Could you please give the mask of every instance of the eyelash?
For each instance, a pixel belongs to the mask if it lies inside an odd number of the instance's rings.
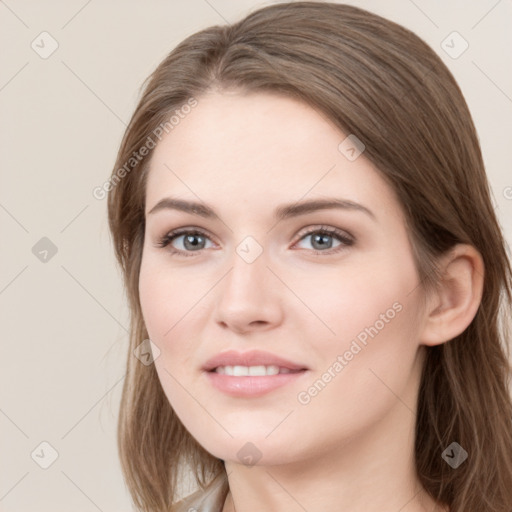
[[[343,243],[336,248],[321,251],[313,249],[312,251],[318,255],[329,255],[337,253],[343,250],[347,247],[353,245],[354,240],[339,229],[327,226],[320,226],[301,234],[298,242],[309,235],[316,234],[323,234],[333,236]],[[199,235],[209,239],[209,236],[205,232],[200,229],[194,228],[180,228],[166,234],[158,240],[155,246],[161,248],[165,248],[175,239],[184,234],[193,235]],[[202,249],[195,251],[184,251],[176,249],[171,246],[169,250],[171,254],[175,254],[185,256],[185,257],[194,256],[199,253],[206,249]]]

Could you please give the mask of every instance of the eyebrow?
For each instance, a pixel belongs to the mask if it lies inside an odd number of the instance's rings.
[[[338,198],[327,198],[323,199],[316,199],[281,205],[274,210],[274,218],[280,221],[301,215],[321,210],[330,209],[338,209],[363,212],[376,221],[376,217],[374,213],[366,207],[361,204],[350,200]],[[162,210],[169,209],[176,210],[210,219],[221,220],[212,207],[204,203],[183,200],[171,197],[167,197],[160,200],[148,213],[149,215]]]

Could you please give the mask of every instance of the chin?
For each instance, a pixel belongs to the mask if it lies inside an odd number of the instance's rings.
[[[291,447],[303,446],[298,438],[297,440],[288,439],[290,447],[287,447],[281,437],[276,435],[274,439],[266,438],[267,430],[262,433],[262,429],[255,430],[253,427],[244,433],[241,432],[232,438],[227,435],[222,438],[215,439],[211,437],[206,440],[196,438],[203,448],[214,456],[226,462],[232,462],[236,464],[241,464],[249,466],[267,466],[285,464],[293,462],[301,459],[301,454],[291,450]]]

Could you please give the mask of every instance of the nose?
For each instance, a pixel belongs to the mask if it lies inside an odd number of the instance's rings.
[[[250,263],[236,253],[232,259],[232,266],[218,287],[217,296],[217,304],[215,308],[215,320],[225,329],[229,329],[238,333],[244,333],[256,330],[266,330],[277,327],[283,320],[282,302],[280,281],[268,267],[264,251],[260,256]]]

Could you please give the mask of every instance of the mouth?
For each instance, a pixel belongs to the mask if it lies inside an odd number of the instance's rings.
[[[234,365],[236,366],[228,365],[224,366],[219,366],[208,371],[214,373],[231,376],[240,377],[259,376],[257,377],[266,376],[271,376],[281,374],[286,374],[302,372],[307,369],[292,369],[275,365],[262,365],[250,366]]]
[[[299,363],[293,362],[279,356],[267,352],[254,350],[242,353],[231,351],[220,353],[206,362],[202,369],[212,386],[228,396],[242,398],[253,398],[261,396],[282,387],[296,383],[310,373],[309,368]]]

